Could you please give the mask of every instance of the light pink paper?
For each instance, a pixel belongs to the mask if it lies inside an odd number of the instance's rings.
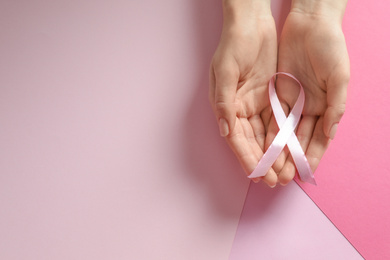
[[[219,2],[170,0],[166,1],[35,1],[2,1],[0,10],[0,259],[40,259],[44,260],[157,259],[227,259],[246,194],[248,183],[238,164],[222,138],[218,134],[218,128],[207,99],[208,83],[208,64],[219,38],[222,18]]]
[[[294,181],[286,187],[279,186],[273,190],[263,185],[255,184],[251,184],[232,248],[229,260],[282,259],[289,259],[293,260],[306,259],[326,260],[329,259],[343,259],[354,260],[363,259],[353,247],[314,203]]]

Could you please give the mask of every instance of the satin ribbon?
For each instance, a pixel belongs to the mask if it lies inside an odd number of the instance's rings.
[[[294,132],[300,120],[305,100],[305,96],[303,88],[299,80],[289,73],[279,72],[273,75],[269,83],[269,96],[272,109],[277,123],[280,129],[275,138],[259,162],[256,168],[247,178],[254,178],[264,176],[272,166],[285,146],[287,144],[298,172],[299,176],[302,181],[316,185],[314,177],[304,152]],[[300,90],[298,98],[295,104],[287,118],[286,117],[275,90],[275,75],[285,75],[295,80],[300,85]]]

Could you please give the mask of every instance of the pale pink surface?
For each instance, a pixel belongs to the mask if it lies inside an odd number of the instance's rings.
[[[0,222],[0,259],[95,259],[227,259],[234,236],[248,186],[248,180],[238,173],[241,169],[223,139],[219,137],[216,123],[207,100],[208,82],[208,63],[218,41],[221,24],[220,3],[207,1],[47,1],[3,1],[0,8]]]
[[[389,164],[390,128],[389,116],[390,112],[390,96],[388,70],[390,66],[389,34],[390,22],[388,14],[390,3],[385,1],[362,2],[358,1],[349,1],[344,22],[344,29],[350,54],[352,78],[349,87],[349,93],[346,113],[340,125],[336,136],[315,174],[318,186],[301,185],[306,192],[366,259],[390,259],[390,223],[389,219],[390,211],[390,168]]]
[[[263,185],[255,184],[251,184],[233,245],[229,260],[282,259],[296,260],[305,259],[326,260],[330,259],[335,260],[342,260],[346,259],[351,260],[363,259],[360,255],[335,227],[331,222],[296,183],[292,182],[291,184],[285,187],[279,186],[273,190]]]

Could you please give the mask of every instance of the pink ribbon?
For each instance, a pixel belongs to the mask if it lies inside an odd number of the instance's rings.
[[[247,178],[254,178],[264,176],[272,166],[285,146],[287,144],[300,177],[302,181],[316,185],[314,177],[304,152],[294,132],[300,120],[305,100],[305,96],[303,88],[299,80],[289,73],[279,72],[273,75],[269,83],[269,96],[272,109],[277,123],[280,129],[275,138],[259,162],[256,168]],[[275,90],[275,75],[285,75],[295,80],[300,85],[300,92],[297,100],[295,104],[287,118],[286,117]]]

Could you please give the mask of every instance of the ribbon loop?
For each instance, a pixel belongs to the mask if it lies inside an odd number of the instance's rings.
[[[316,185],[314,177],[309,164],[302,148],[294,132],[300,120],[305,100],[305,96],[303,88],[299,80],[289,73],[279,72],[273,75],[269,83],[269,96],[272,109],[277,123],[280,129],[275,138],[259,162],[256,168],[247,178],[253,178],[265,176],[268,171],[272,166],[283,149],[287,145],[289,149],[301,180],[312,184]],[[285,75],[295,80],[300,85],[300,90],[298,98],[287,119],[284,113],[283,109],[277,96],[275,88],[275,75]]]

